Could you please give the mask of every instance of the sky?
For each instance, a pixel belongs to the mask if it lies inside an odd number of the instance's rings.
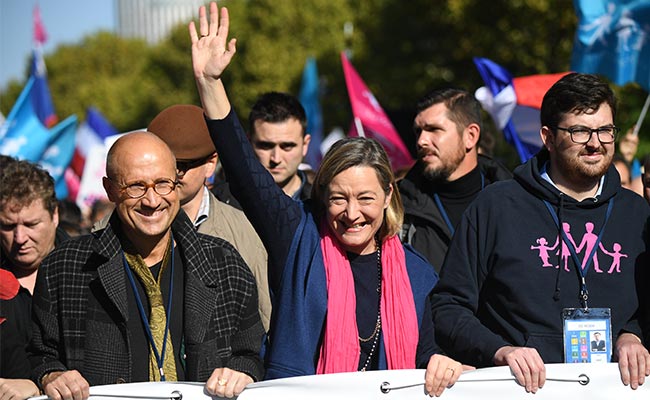
[[[24,81],[33,45],[33,8],[38,4],[41,14],[41,19],[47,33],[47,41],[44,46],[45,55],[53,53],[60,44],[75,44],[81,41],[83,37],[94,33],[99,30],[105,30],[114,31],[116,22],[115,9],[115,0],[0,0],[0,89],[4,90],[11,79]]]

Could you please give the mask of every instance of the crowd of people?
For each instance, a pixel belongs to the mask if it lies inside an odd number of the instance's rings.
[[[429,92],[417,102],[414,126],[418,157],[413,168],[397,181],[383,146],[371,138],[345,138],[332,145],[312,179],[298,169],[310,142],[304,110],[292,95],[274,92],[263,94],[251,110],[247,135],[231,105],[222,79],[236,51],[236,41],[229,38],[229,12],[213,3],[199,9],[199,24],[190,23],[192,67],[202,105],[175,105],[161,111],[148,125],[147,131],[124,134],[108,151],[103,185],[110,204],[99,203],[92,223],[84,223],[74,205],[56,202],[53,179],[38,165],[0,155],[0,399],[23,399],[43,393],[53,400],[86,400],[90,386],[125,382],[202,381],[209,395],[236,397],[252,382],[293,376],[388,369],[424,369],[425,391],[439,397],[467,370],[489,366],[508,366],[519,384],[533,394],[545,386],[545,363],[617,361],[622,383],[636,390],[650,374],[650,297],[645,287],[650,284],[647,229],[650,207],[641,195],[650,193],[650,158],[634,171],[637,137],[629,132],[622,136],[620,165],[616,166],[616,100],[610,87],[595,75],[572,73],[562,77],[545,95],[541,110],[542,151],[512,172],[477,150],[483,128],[479,103],[466,90],[444,88]],[[584,349],[571,350],[575,333],[566,323],[597,319],[598,327],[584,336]],[[224,178],[208,186],[220,162]]]

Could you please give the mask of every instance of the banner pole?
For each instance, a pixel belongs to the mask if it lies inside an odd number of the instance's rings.
[[[649,107],[650,107],[650,92],[649,92],[644,105],[641,112],[638,120],[634,128],[633,135],[637,137],[644,119]]]
[[[362,124],[359,118],[355,116],[354,119],[354,121],[358,136],[360,137],[364,137],[365,139],[365,132]]]

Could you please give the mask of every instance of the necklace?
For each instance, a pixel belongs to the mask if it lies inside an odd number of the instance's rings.
[[[373,340],[371,349],[362,368],[361,367],[360,371],[366,371],[371,362],[371,361],[376,349],[380,335],[381,325],[381,292],[382,288],[381,283],[382,276],[381,253],[381,249],[378,238],[375,238],[377,249],[377,265],[378,281],[377,285],[378,299],[378,306],[377,319],[376,323],[375,328],[372,334],[367,338],[358,337],[360,342],[365,343],[370,342],[368,341]]]

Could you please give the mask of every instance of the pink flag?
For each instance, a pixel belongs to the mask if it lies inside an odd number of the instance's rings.
[[[44,27],[42,23],[40,12],[38,5],[36,5],[33,11],[33,15],[34,41],[42,46],[47,40],[47,34]]]
[[[378,102],[353,67],[342,51],[341,56],[344,74],[355,122],[349,136],[363,136],[375,139],[381,143],[386,151],[394,170],[411,167],[414,161],[393,125]]]

